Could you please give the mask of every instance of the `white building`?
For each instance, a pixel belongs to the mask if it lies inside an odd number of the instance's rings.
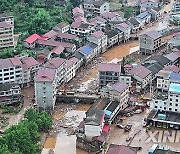
[[[1,59],[0,62],[0,83],[13,83],[11,82],[22,84],[22,76],[23,72],[22,68],[22,64],[19,58],[18,57],[14,57],[14,58]]]
[[[38,70],[37,75],[35,77],[35,101],[37,105],[38,110],[44,109],[48,109],[50,110],[54,109],[54,107],[56,99],[57,87],[56,89],[57,84],[56,80],[57,76],[56,71],[54,69],[50,69],[44,68],[46,69],[42,69]]]
[[[180,113],[180,84],[172,83],[170,83],[169,87],[168,96],[167,98],[162,100],[163,99],[157,99],[153,100],[153,108],[160,111],[167,111],[176,112]]]
[[[120,108],[123,109],[126,107],[127,107],[127,103],[129,99],[129,87],[126,83],[122,82],[116,82],[115,84],[111,83],[108,83],[107,86],[103,87],[101,93],[102,97],[104,97],[108,98],[112,101],[118,101],[120,105]]]
[[[105,52],[107,48],[107,35],[106,35],[101,31],[97,31],[95,32],[90,36],[88,38],[89,41],[94,43],[98,45],[98,54]]]
[[[91,137],[100,136],[103,130],[104,123],[104,119],[105,115],[104,111],[93,109],[89,110],[88,110],[87,114],[86,112],[85,125],[85,135],[87,139],[91,140],[93,138]]]
[[[66,61],[66,65],[67,63],[66,68],[66,82],[68,82],[75,77],[77,69],[80,67],[79,60],[77,58],[73,57],[74,58],[71,58],[67,60]]]

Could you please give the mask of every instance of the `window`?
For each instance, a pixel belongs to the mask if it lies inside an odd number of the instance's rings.
[[[46,88],[47,87],[43,87],[44,91]]]
[[[164,105],[166,105],[166,102],[164,102]]]
[[[172,103],[170,103],[170,106],[172,106]]]
[[[175,106],[178,106],[178,104],[175,104]]]
[[[174,110],[177,111],[177,109]]]
[[[170,98],[170,101],[172,101],[172,98]]]
[[[10,72],[10,75],[14,74],[14,72]]]
[[[157,106],[154,107],[157,108]]]
[[[171,109],[173,108],[169,108],[169,111],[173,110]]]
[[[176,102],[178,102],[178,99],[176,99]]]
[[[155,101],[155,103],[158,103],[158,101]]]
[[[164,107],[164,110],[166,110],[166,107]]]
[[[13,76],[11,77],[10,78],[10,79],[14,79],[14,76]]]

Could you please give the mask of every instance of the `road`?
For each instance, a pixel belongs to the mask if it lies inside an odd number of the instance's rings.
[[[4,131],[11,126],[17,124],[23,117],[23,116],[27,109],[29,109],[32,104],[31,98],[33,98],[34,92],[34,87],[28,87],[30,88],[22,89],[22,90],[21,94],[24,95],[24,103],[23,107],[20,112],[16,115],[7,115],[9,118],[9,125],[6,127],[2,129],[0,129],[0,131]]]

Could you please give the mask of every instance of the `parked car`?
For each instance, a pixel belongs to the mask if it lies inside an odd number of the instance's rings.
[[[132,126],[132,124],[128,124],[124,127],[124,131],[125,131],[127,132],[131,130]]]
[[[134,114],[138,114],[142,113],[142,110],[140,109],[136,109],[138,110],[134,111]]]

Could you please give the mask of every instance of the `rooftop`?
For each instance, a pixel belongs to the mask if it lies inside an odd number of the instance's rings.
[[[165,66],[163,69],[163,70],[168,71],[172,71],[176,73],[179,73],[180,72],[180,68],[174,65],[168,65],[170,66]]]
[[[75,57],[73,57],[71,58],[67,60],[66,59],[67,68],[71,67],[73,64],[78,62],[78,59]]]
[[[145,33],[144,34],[148,36],[154,40],[158,39],[159,38],[163,36],[157,31],[153,30],[151,31],[149,31]]]
[[[170,80],[173,81],[180,81],[180,73],[178,73],[172,72],[170,75]]]
[[[31,68],[30,67],[40,64],[32,57],[26,57],[22,59],[22,63],[27,65],[27,68]]]
[[[108,17],[110,19],[117,16],[118,15],[113,12],[106,12],[101,15],[101,16],[107,19]]]
[[[119,145],[111,144],[110,145],[106,154],[137,154],[137,150],[139,149],[132,147],[123,145]]]
[[[132,68],[129,72],[130,74],[139,76],[139,77],[143,79],[148,76],[151,72],[151,71],[146,68],[145,67],[140,65],[140,66]]]
[[[91,35],[97,38],[100,38],[105,34],[101,31],[96,31]]]
[[[51,30],[49,31],[43,35],[44,37],[51,38],[57,35],[57,32],[53,30]]]
[[[92,48],[88,45],[86,45],[82,47],[78,50],[84,55],[87,56],[91,54],[93,50],[93,48]]]
[[[44,63],[44,67],[49,68],[56,69],[60,67],[65,61],[66,60],[58,57],[56,58],[54,58],[49,61],[45,64]]]
[[[60,45],[56,47],[51,50],[52,53],[59,54],[63,52],[64,51],[64,47]]]
[[[13,16],[7,13],[1,13],[0,15],[0,19],[1,18],[13,17]]]
[[[49,38],[40,36],[37,34],[33,34],[31,35],[23,41],[27,42],[30,43],[30,44],[34,42],[39,39],[40,40],[47,40]]]
[[[116,29],[112,29],[114,30],[111,30],[107,32],[106,33],[107,37],[110,38],[114,37],[114,36],[118,35],[118,31]]]
[[[172,52],[164,56],[167,58],[172,61],[174,61],[180,57],[180,51],[176,51],[178,52]]]
[[[52,69],[47,69],[46,68],[38,70],[37,75],[35,77],[35,81],[38,82],[53,82],[53,81],[55,78],[56,71]]]
[[[125,82],[116,82],[115,84],[109,85],[111,86],[110,90],[114,90],[120,93],[122,93],[126,88],[127,90],[128,86]]]
[[[84,14],[84,13],[83,9],[82,9],[78,7],[77,7],[73,9],[72,12],[74,15],[78,13],[83,14]]]
[[[62,22],[56,25],[56,26],[61,29],[62,28],[66,27],[67,25],[68,27],[68,24],[64,22]]]
[[[106,71],[113,72],[121,72],[121,66],[119,64],[111,63],[103,63],[99,64],[99,68],[98,66],[99,69],[97,70],[102,71],[108,72]]]
[[[77,36],[72,34],[64,33],[58,32],[57,37],[68,39],[77,39]]]
[[[169,59],[162,55],[154,55],[156,56],[152,56],[146,60],[145,59],[145,63],[153,63],[157,62],[163,66],[167,65],[170,61]]]
[[[170,83],[169,88],[169,92],[171,92],[180,93],[180,84],[172,83]]]

